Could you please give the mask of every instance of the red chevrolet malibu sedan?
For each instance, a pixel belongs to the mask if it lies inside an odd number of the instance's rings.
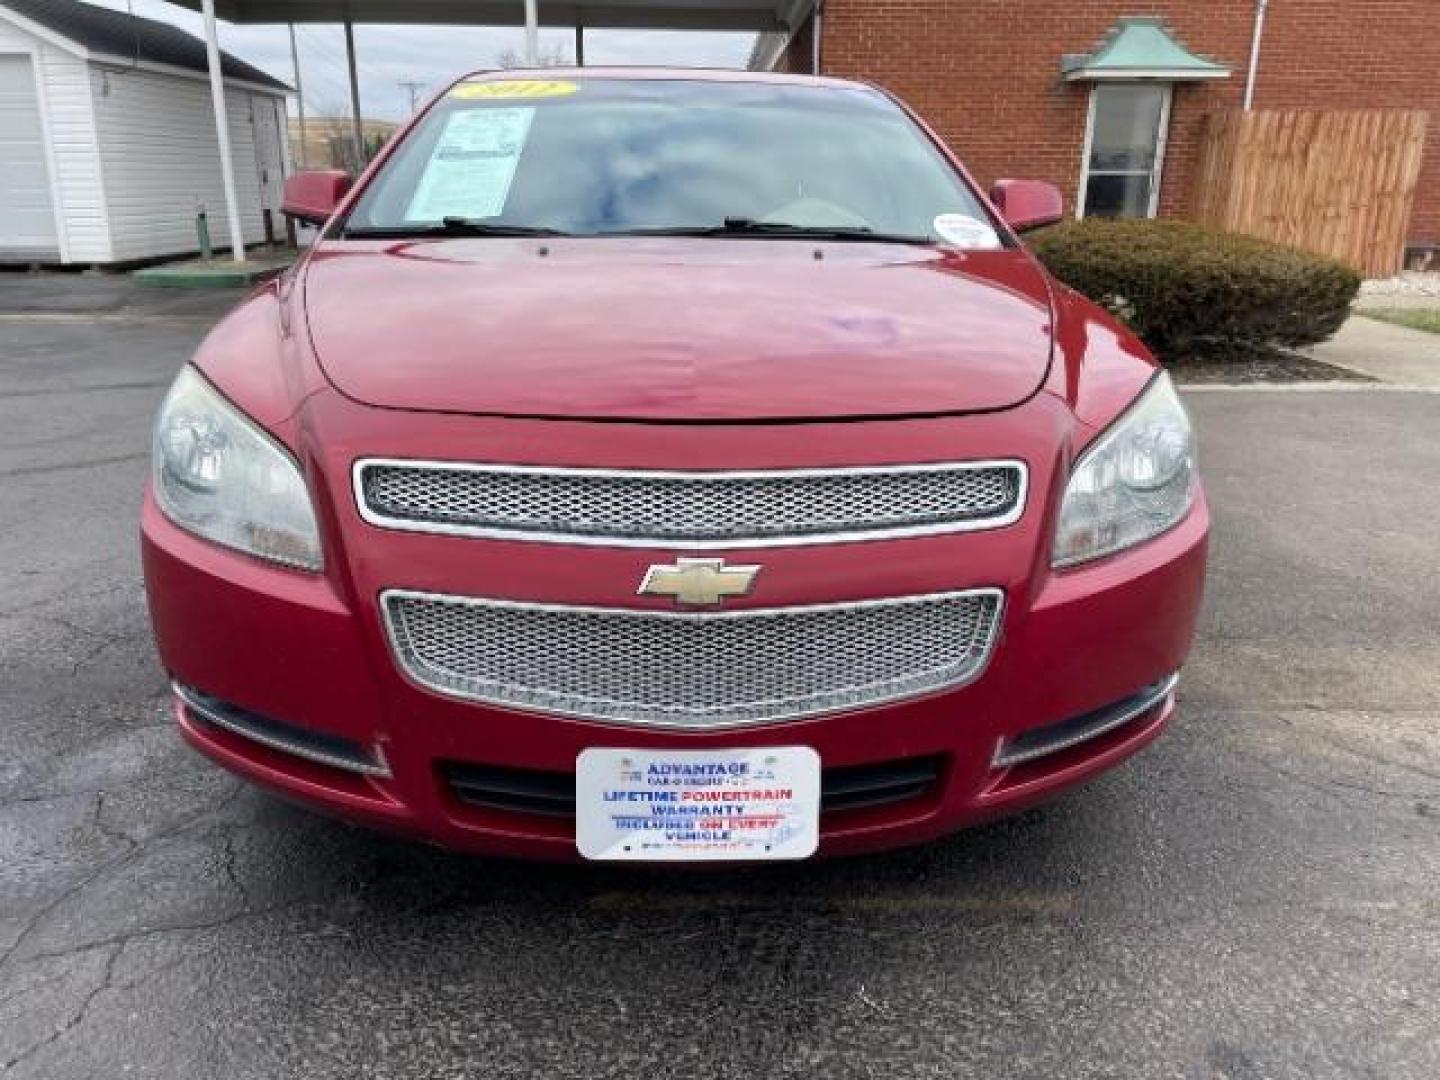
[[[932,131],[883,90],[839,80],[745,74],[592,70],[471,75],[438,96],[353,187],[339,174],[300,174],[287,187],[288,212],[325,225],[306,258],[222,320],[173,384],[156,422],[142,543],[151,615],[184,738],[225,767],[289,798],[361,823],[476,852],[551,858],[671,861],[791,859],[915,843],[1049,798],[1127,759],[1165,728],[1201,601],[1208,527],[1188,417],[1168,378],[1121,324],[1047,275],[1016,235],[1060,216],[1059,195],[1048,184],[1001,180],[986,199]]]

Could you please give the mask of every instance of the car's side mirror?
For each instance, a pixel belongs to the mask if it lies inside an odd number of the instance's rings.
[[[1059,222],[1063,216],[1063,198],[1058,188],[1048,182],[1018,179],[1002,179],[995,182],[990,191],[991,201],[1014,230],[1020,232]]]
[[[300,221],[318,225],[325,223],[350,189],[353,181],[347,173],[337,170],[315,170],[296,173],[284,182],[281,213]]]

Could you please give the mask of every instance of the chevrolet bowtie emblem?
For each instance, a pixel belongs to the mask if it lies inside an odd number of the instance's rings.
[[[649,567],[638,590],[638,595],[669,596],[679,605],[696,607],[718,606],[727,598],[748,595],[761,568],[757,565],[726,566],[724,559],[678,558],[673,565],[656,564]]]

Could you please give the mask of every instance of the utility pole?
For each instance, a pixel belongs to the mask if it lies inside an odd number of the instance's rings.
[[[305,105],[295,25],[292,22],[289,26],[289,35],[298,114],[299,142],[300,153],[299,168],[302,170],[306,168],[308,155]]]
[[[352,21],[348,18],[343,22],[347,56],[352,117],[352,129],[355,157],[355,170],[357,174],[364,171],[367,161],[366,149],[363,130],[353,26]]]
[[[410,106],[412,114],[418,109],[419,98],[420,94],[425,88],[426,84],[418,81],[401,81],[397,84],[402,88],[408,90],[410,97]]]

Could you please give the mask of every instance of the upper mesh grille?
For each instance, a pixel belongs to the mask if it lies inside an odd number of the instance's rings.
[[[357,492],[364,515],[375,523],[401,528],[583,542],[692,547],[793,543],[981,528],[1013,522],[1022,508],[1025,473],[1017,461],[872,469],[730,473],[628,472],[370,461],[357,466]]]
[[[382,601],[392,645],[403,669],[420,684],[442,692],[484,702],[607,721],[700,729],[780,720],[895,700],[970,681],[982,671],[994,640],[1003,601],[997,589],[860,603],[700,614],[547,606],[397,592],[386,593]]]

